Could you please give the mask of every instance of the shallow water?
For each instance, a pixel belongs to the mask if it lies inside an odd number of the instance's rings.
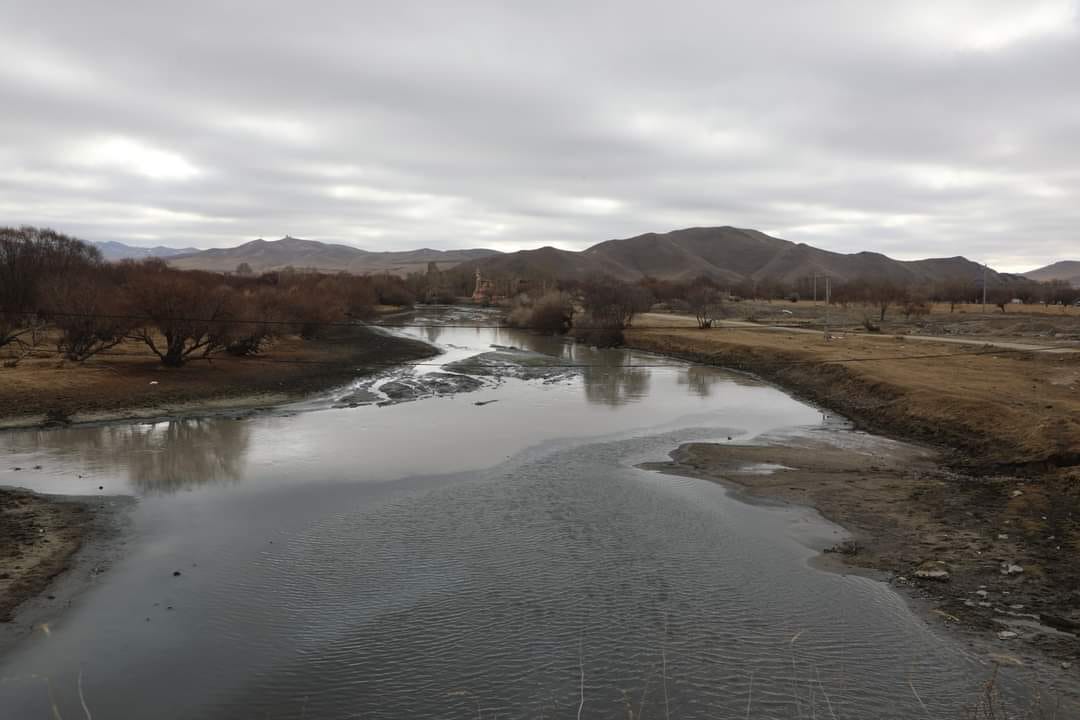
[[[263,415],[0,433],[0,482],[71,494],[134,494],[131,536],[119,558],[46,632],[35,632],[0,662],[0,718],[50,717],[52,702],[62,717],[116,718],[577,717],[623,717],[628,707],[655,717],[766,717],[955,717],[990,671],[978,658],[929,629],[888,586],[866,578],[825,573],[807,561],[841,533],[804,508],[746,505],[717,484],[636,469],[689,440],[741,441],[779,433],[845,433],[816,410],[746,377],[627,351],[602,351],[504,329],[435,327],[408,331],[447,350],[429,363],[395,370],[321,398]],[[534,379],[483,377],[480,390],[379,406],[381,383],[404,380],[423,387],[423,374],[446,372],[443,365],[492,350],[494,344],[557,356],[567,372]],[[432,310],[416,316],[419,322],[468,323],[479,319],[462,311]],[[858,435],[858,451],[873,452],[874,439]]]

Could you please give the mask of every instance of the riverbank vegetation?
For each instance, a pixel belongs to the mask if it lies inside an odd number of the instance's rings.
[[[240,357],[265,354],[277,338],[296,335],[307,341],[322,338],[336,325],[345,325],[374,316],[377,305],[409,305],[415,299],[404,279],[391,275],[359,276],[277,271],[257,276],[241,273],[225,275],[198,271],[179,271],[156,259],[105,263],[95,247],[49,229],[0,227],[0,355],[6,367],[14,367],[26,358],[51,354],[68,361],[80,363],[124,344],[136,344],[166,367],[180,367],[191,361],[225,353]]]
[[[155,416],[240,405],[265,405],[342,383],[387,364],[427,357],[434,352],[431,346],[372,330],[359,321],[374,317],[379,306],[408,304],[414,299],[403,278],[385,275],[359,277],[295,272],[226,275],[172,269],[159,260],[106,263],[94,247],[51,230],[0,228],[0,425],[21,425],[136,416]]]

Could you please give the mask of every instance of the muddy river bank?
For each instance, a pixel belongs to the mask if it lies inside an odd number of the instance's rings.
[[[748,503],[723,485],[648,468],[688,442],[746,446],[811,442],[873,456],[889,445],[747,376],[631,351],[602,350],[500,328],[466,326],[488,318],[445,309],[417,312],[403,332],[441,347],[443,355],[362,379],[331,394],[254,415],[17,431],[0,433],[0,484],[28,484],[38,492],[133,497],[123,551],[61,614],[41,622],[0,659],[0,705],[18,717],[92,715],[117,718],[348,717],[576,717],[626,717],[627,712],[676,717],[751,717],[963,717],[996,664],[986,649],[956,642],[923,618],[882,579],[822,569],[815,558],[849,538],[842,529],[801,505]],[[1067,681],[1006,664],[998,677],[1003,697],[1025,708],[1036,689],[1071,696]],[[742,471],[776,473],[768,458],[731,456]],[[10,471],[15,466],[41,468],[30,476]]]

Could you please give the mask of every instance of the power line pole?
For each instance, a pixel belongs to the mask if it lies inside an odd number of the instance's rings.
[[[825,277],[825,299],[824,332],[824,338],[825,342],[829,342],[830,338],[828,327],[829,323],[829,308],[831,297],[831,279],[827,274]]]
[[[982,313],[986,314],[987,296],[988,291],[987,286],[987,281],[988,265],[984,262],[983,266],[982,291],[983,289],[982,298]]]

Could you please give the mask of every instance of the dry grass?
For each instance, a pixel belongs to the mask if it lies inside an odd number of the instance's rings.
[[[0,367],[0,426],[33,424],[49,419],[93,420],[140,415],[164,415],[176,410],[193,410],[246,405],[264,406],[290,397],[339,385],[357,376],[368,362],[379,368],[384,362],[397,362],[431,356],[432,348],[421,343],[350,328],[322,340],[303,340],[295,335],[276,338],[265,357],[233,357],[222,353],[207,360],[193,360],[179,368],[166,368],[141,344],[130,340],[103,354],[82,363],[60,361],[44,347],[43,357],[23,359],[16,368]]]
[[[1000,464],[1043,462],[1080,452],[1080,353],[1054,355],[1042,353],[988,353],[980,348],[928,342],[907,343],[893,339],[855,336],[826,343],[820,335],[765,332],[737,328],[649,330],[637,328],[626,331],[627,345],[760,373],[864,423],[920,440],[952,446]]]

